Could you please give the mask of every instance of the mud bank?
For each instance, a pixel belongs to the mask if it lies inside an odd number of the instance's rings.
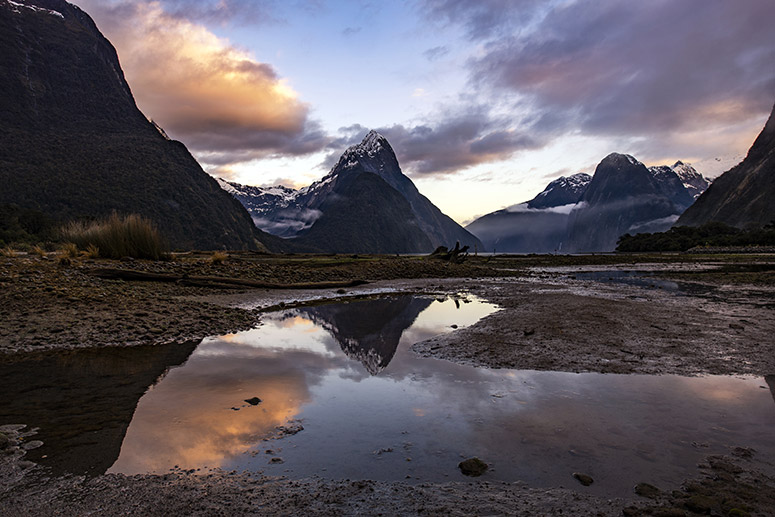
[[[482,367],[582,372],[697,375],[702,374],[740,374],[767,375],[775,372],[775,315],[771,307],[774,293],[758,290],[753,293],[745,286],[726,286],[721,294],[695,295],[658,289],[576,280],[571,272],[554,276],[542,272],[541,276],[525,279],[482,279],[474,285],[467,285],[471,292],[501,306],[502,310],[483,319],[471,327],[415,344],[412,349],[419,354]]]

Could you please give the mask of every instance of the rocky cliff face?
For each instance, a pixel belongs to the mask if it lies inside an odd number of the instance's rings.
[[[58,221],[105,216],[112,212],[141,214],[153,220],[175,248],[262,248],[262,233],[256,230],[244,208],[220,188],[215,180],[204,172],[182,143],[168,140],[138,109],[120,66],[116,51],[85,12],[64,0],[31,0],[23,3],[0,0],[0,126],[0,204],[40,211]]]
[[[775,164],[775,106],[764,128],[753,144],[743,162],[718,177],[710,186],[678,220],[677,225],[698,226],[711,221],[717,221],[741,228],[752,226],[763,226],[775,221]]]

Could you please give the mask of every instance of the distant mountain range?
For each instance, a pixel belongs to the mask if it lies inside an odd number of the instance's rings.
[[[679,161],[673,166],[661,166],[648,168],[631,156],[614,153],[607,157],[597,166],[594,176],[581,173],[552,181],[543,191],[530,201],[488,214],[470,223],[466,228],[482,240],[486,249],[506,252],[529,253],[602,251],[612,251],[620,235],[630,232],[667,230],[710,182],[690,166]]]
[[[677,225],[697,226],[714,221],[721,222],[741,228],[762,226],[775,222],[775,105],[771,114],[763,129],[754,142],[745,159],[739,164],[717,178],[713,183],[679,219]]]
[[[37,211],[59,223],[78,218],[95,218],[116,212],[140,214],[154,221],[173,248],[228,249],[264,249],[264,241],[274,239],[255,228],[246,209],[221,189],[213,178],[206,174],[181,142],[171,141],[139,111],[120,67],[116,51],[85,12],[64,0],[29,0],[23,3],[0,0],[0,165],[0,206],[4,213]]]
[[[337,163],[325,177],[307,187],[297,190],[281,186],[267,188],[246,186],[220,179],[220,186],[242,203],[250,213],[256,225],[263,230],[286,239],[299,249],[333,252],[392,253],[423,253],[432,251],[439,245],[451,247],[457,242],[481,250],[483,243],[442,212],[420,193],[412,181],[403,174],[395,154],[385,137],[371,130],[360,143],[345,150]]]

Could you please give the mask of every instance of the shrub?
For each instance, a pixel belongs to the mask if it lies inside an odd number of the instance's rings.
[[[161,234],[151,221],[136,214],[132,214],[122,217],[115,213],[106,219],[87,223],[81,222],[72,222],[62,229],[63,239],[75,243],[79,248],[87,250],[88,255],[97,255],[104,258],[118,259],[124,257],[128,257],[158,260],[165,257],[165,247]]]
[[[228,254],[224,252],[218,251],[214,251],[209,260],[211,264],[218,265],[223,264],[228,257]]]

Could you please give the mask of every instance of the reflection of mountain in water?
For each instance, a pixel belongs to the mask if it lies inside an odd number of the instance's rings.
[[[338,342],[346,355],[361,362],[371,375],[375,375],[387,367],[394,355],[403,331],[412,325],[419,314],[432,303],[432,299],[407,296],[353,302],[346,304],[332,304],[298,309],[299,313],[327,330]]]
[[[775,374],[773,374],[765,376],[765,381],[767,384],[770,390],[770,391],[774,401],[775,399]]]
[[[118,458],[123,440],[140,398],[170,367],[183,363],[197,346],[196,342],[174,345],[80,350],[37,355],[17,361],[12,360],[0,362],[0,391],[3,395],[3,402],[0,406],[0,424],[21,423],[40,430],[35,438],[44,441],[43,446],[28,453],[28,459],[48,466],[58,473],[65,472],[94,475],[104,473]]]

